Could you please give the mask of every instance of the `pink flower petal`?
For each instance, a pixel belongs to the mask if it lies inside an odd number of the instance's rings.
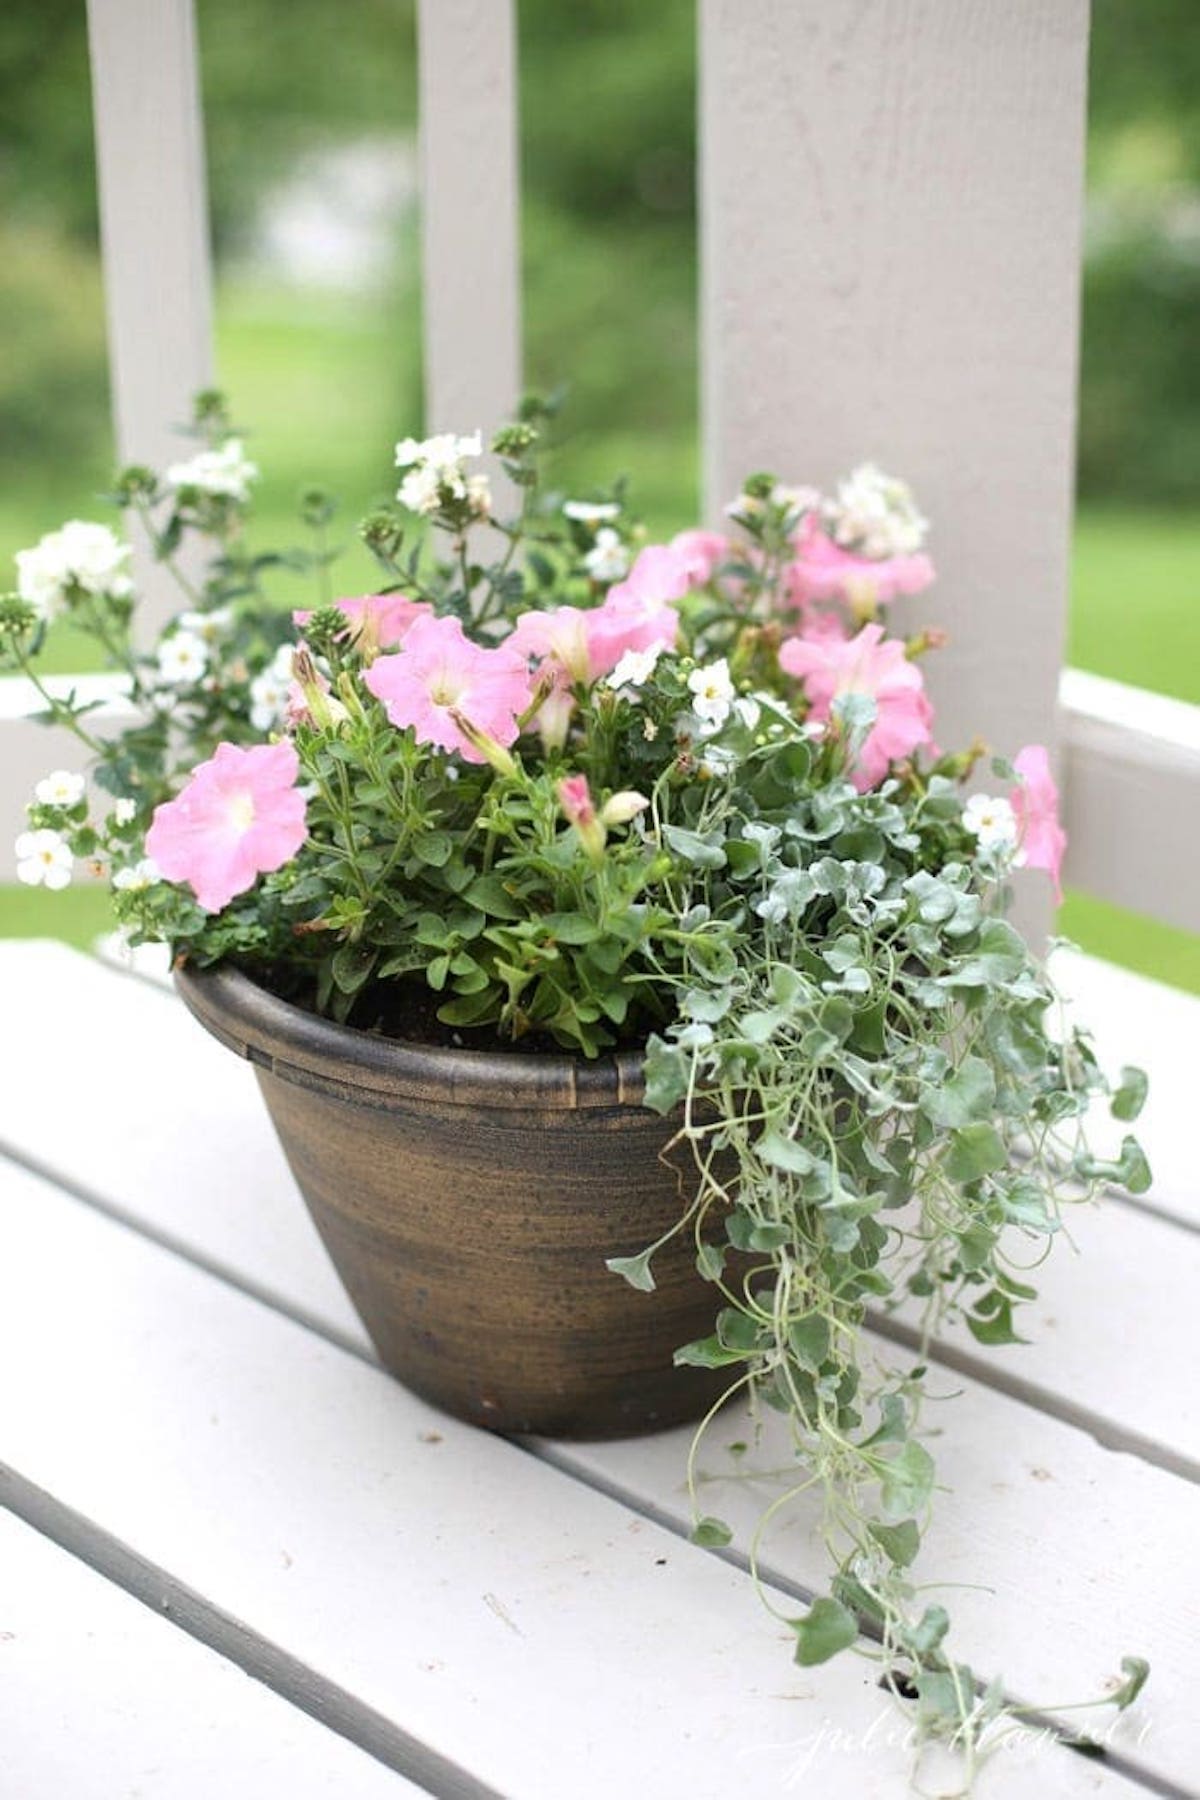
[[[1022,749],[1014,759],[1014,767],[1021,779],[1020,785],[1012,791],[1011,801],[1018,824],[1018,852],[1022,866],[1045,871],[1050,874],[1057,904],[1062,902],[1061,870],[1067,839],[1059,818],[1059,794],[1050,769],[1048,752],[1043,745],[1031,745]]]
[[[883,780],[892,762],[932,743],[933,713],[918,666],[906,657],[900,640],[885,639],[882,626],[869,622],[851,639],[825,633],[819,636],[804,635],[784,641],[779,653],[780,667],[804,683],[814,720],[828,720],[834,700],[848,693],[862,693],[875,700],[877,718],[860,751],[850,777],[862,792]]]
[[[200,905],[208,912],[220,912],[234,896],[250,889],[260,874],[278,870],[293,858],[307,837],[304,799],[295,786],[300,764],[294,745],[287,741],[245,749],[223,742],[212,758],[197,767],[176,799],[158,806],[146,838],[146,851],[169,880],[191,884]]]

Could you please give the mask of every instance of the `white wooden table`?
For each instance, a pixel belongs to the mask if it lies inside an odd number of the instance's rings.
[[[53,944],[1,944],[0,1216],[0,1497],[12,1511],[0,1519],[0,1795],[5,1800],[307,1800],[307,1796],[505,1795],[517,1800],[702,1800],[734,1792],[902,1797],[910,1764],[904,1724],[861,1658],[800,1671],[737,1560],[686,1543],[685,1432],[600,1446],[504,1442],[440,1416],[381,1373],[302,1208],[247,1069],[207,1038],[166,991]],[[1081,958],[1067,967],[1104,1052],[1148,1065],[1154,1084],[1142,1134],[1159,1177],[1151,1197],[1090,1208],[1040,1277],[1031,1346],[992,1352],[956,1337],[937,1352],[954,1402],[934,1449],[945,1490],[918,1572],[948,1585],[958,1651],[1024,1701],[1088,1698],[1133,1650],[1154,1664],[1146,1695],[1114,1723],[1093,1715],[1108,1754],[1090,1761],[1032,1731],[985,1767],[979,1795],[1180,1795],[1200,1791],[1197,1334],[1200,1202],[1192,1152],[1199,1003]],[[803,1516],[769,1543],[770,1581],[798,1604],[827,1578]],[[726,1479],[713,1485],[711,1509],[744,1524],[757,1516],[762,1494]],[[935,1792],[951,1781],[945,1764],[929,1770]]]

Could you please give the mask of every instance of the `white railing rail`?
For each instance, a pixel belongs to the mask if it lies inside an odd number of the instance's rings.
[[[1200,930],[1200,849],[1178,827],[1200,800],[1200,710],[1062,669],[1072,498],[1088,15],[1086,0],[955,0],[699,0],[702,378],[707,508],[713,516],[746,469],[767,466],[822,483],[867,454],[906,472],[938,524],[937,616],[952,638],[930,673],[945,743],[979,732],[1005,748],[1036,740],[1058,746],[1072,841],[1068,877],[1088,891],[1177,925]],[[89,0],[106,288],[119,454],[161,462],[172,454],[171,431],[210,372],[209,260],[192,0]],[[426,400],[432,427],[490,428],[508,413],[521,385],[514,0],[419,0]],[[27,722],[28,698],[12,683],[0,697],[0,810],[12,821],[54,750]]]

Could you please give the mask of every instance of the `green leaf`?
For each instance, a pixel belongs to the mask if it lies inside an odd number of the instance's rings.
[[[1113,1117],[1123,1122],[1132,1122],[1138,1117],[1144,1105],[1148,1090],[1148,1081],[1144,1071],[1134,1066],[1124,1066],[1121,1072],[1121,1081],[1110,1102],[1110,1110]]]
[[[705,1516],[697,1521],[690,1534],[690,1541],[702,1547],[723,1547],[731,1542],[733,1534],[731,1528],[723,1521],[712,1516]]]
[[[795,1661],[802,1666],[812,1666],[823,1663],[855,1642],[858,1636],[858,1625],[853,1613],[840,1601],[831,1597],[822,1597],[814,1600],[805,1618],[789,1621],[797,1639]]]
[[[803,1175],[810,1173],[814,1166],[814,1157],[804,1146],[772,1130],[763,1134],[755,1146],[759,1159],[769,1166],[788,1172]]]
[[[1152,1184],[1151,1169],[1138,1141],[1133,1136],[1126,1136],[1122,1141],[1120,1158],[1117,1167],[1117,1178],[1130,1194],[1139,1194],[1146,1192]]]
[[[990,1123],[976,1122],[954,1131],[945,1164],[946,1172],[950,1179],[961,1184],[969,1183],[1005,1167],[1008,1161],[1008,1154],[1001,1136]]]
[[[907,1415],[903,1400],[899,1394],[892,1392],[883,1395],[879,1403],[881,1422],[870,1436],[861,1442],[860,1448],[864,1449],[891,1442],[903,1442],[907,1431]]]
[[[818,1372],[828,1356],[830,1347],[830,1332],[828,1323],[824,1317],[817,1313],[812,1313],[792,1322],[789,1328],[788,1337],[792,1352],[802,1367],[814,1373]]]
[[[921,1109],[935,1125],[949,1129],[964,1127],[973,1121],[986,1120],[991,1116],[995,1100],[995,1079],[991,1066],[979,1057],[968,1055],[953,1076],[940,1084],[923,1090],[920,1103]]]
[[[697,1270],[703,1279],[710,1281],[719,1281],[724,1269],[725,1253],[724,1246],[703,1242],[698,1249],[696,1259]]]
[[[362,945],[349,943],[341,946],[334,955],[330,966],[332,979],[339,992],[347,996],[357,993],[365,984],[373,972],[377,953],[373,950]]]
[[[1014,1332],[1012,1317],[1012,1302],[1008,1296],[993,1288],[978,1301],[974,1312],[966,1314],[966,1323],[975,1339],[985,1345],[1002,1345],[1027,1342]]]
[[[551,913],[543,916],[538,923],[554,939],[567,945],[579,945],[591,943],[600,935],[600,928],[595,921],[576,913]]]
[[[526,910],[511,895],[500,878],[493,874],[478,876],[465,891],[463,897],[468,904],[494,918],[510,921],[521,920],[527,916]]]
[[[886,1519],[899,1522],[923,1510],[931,1497],[935,1472],[933,1459],[921,1444],[910,1439],[895,1458],[883,1465],[881,1473],[882,1509]]]
[[[676,1367],[694,1367],[706,1369],[722,1368],[744,1360],[746,1352],[726,1345],[716,1335],[700,1340],[696,1340],[677,1349],[674,1353],[673,1362]]]
[[[689,1060],[681,1049],[667,1043],[658,1036],[652,1036],[648,1043],[644,1061],[645,1093],[645,1106],[661,1114],[669,1113],[687,1094],[689,1081]]]
[[[1121,1668],[1127,1679],[1121,1687],[1111,1695],[1111,1701],[1118,1709],[1123,1710],[1133,1703],[1141,1692],[1150,1674],[1150,1663],[1146,1659],[1136,1656],[1126,1656],[1121,1659]]]
[[[895,1525],[886,1525],[874,1522],[868,1524],[869,1535],[878,1543],[895,1568],[906,1568],[916,1559],[920,1546],[920,1532],[915,1520],[909,1518]]]
[[[662,832],[663,837],[669,848],[683,860],[698,868],[717,869],[724,867],[726,860],[724,849],[718,844],[712,844],[695,832],[672,825],[664,825]]]
[[[640,1291],[651,1292],[655,1290],[656,1285],[650,1266],[652,1250],[648,1249],[633,1256],[606,1258],[606,1266],[609,1271],[623,1277],[631,1286]]]
[[[923,1657],[928,1656],[939,1648],[949,1629],[950,1620],[947,1612],[942,1606],[934,1604],[926,1608],[917,1624],[904,1628],[901,1635],[905,1644],[917,1655]]]
[[[442,868],[453,853],[454,841],[448,833],[440,831],[428,831],[415,834],[412,840],[413,852],[420,861],[436,868]]]

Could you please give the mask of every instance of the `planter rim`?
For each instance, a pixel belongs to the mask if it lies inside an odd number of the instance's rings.
[[[596,1107],[641,1106],[645,1097],[642,1055],[625,1053],[592,1061],[563,1054],[522,1054],[412,1044],[334,1023],[280,998],[231,965],[218,965],[201,971],[180,965],[174,972],[175,986],[188,1009],[225,1047],[288,1083],[385,1108],[392,1100],[435,1100],[442,1104],[509,1110],[573,1110]]]

